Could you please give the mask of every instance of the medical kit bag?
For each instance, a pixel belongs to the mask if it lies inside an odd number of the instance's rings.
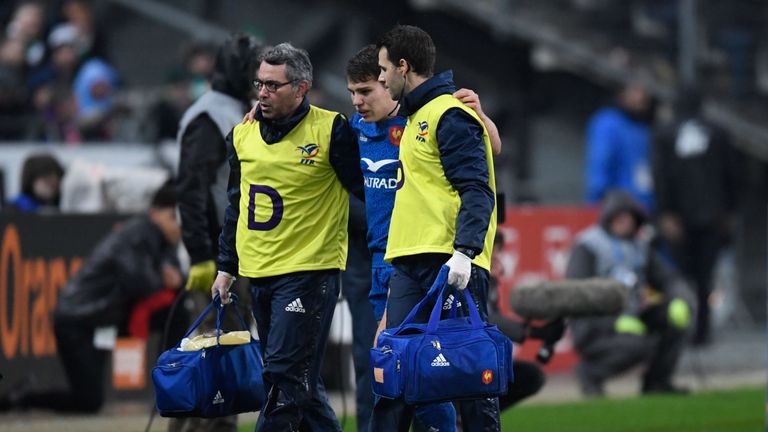
[[[377,346],[370,351],[373,392],[379,396],[392,399],[403,397],[408,404],[421,404],[451,400],[472,399],[501,396],[507,393],[509,383],[513,380],[512,363],[512,342],[494,326],[483,322],[472,297],[463,289],[452,298],[445,296],[450,292],[447,284],[448,266],[443,266],[427,295],[412,309],[399,327],[384,330],[377,339]],[[421,309],[434,299],[434,303],[428,323],[421,324],[412,322]],[[451,316],[447,319],[441,319],[443,298],[450,299]],[[458,300],[465,302],[469,316],[455,317]]]
[[[232,294],[232,302],[228,305],[222,305],[218,296],[208,306],[191,326],[180,343],[159,356],[156,367],[151,371],[154,384],[157,410],[162,417],[196,417],[213,418],[260,410],[267,396],[262,377],[263,365],[259,342],[248,335],[249,342],[231,345],[221,343],[221,320],[227,308],[234,309],[244,330],[249,329],[236,307],[237,296]],[[214,308],[216,308],[216,343],[211,346],[192,351],[184,350],[183,343],[188,341],[190,335]]]

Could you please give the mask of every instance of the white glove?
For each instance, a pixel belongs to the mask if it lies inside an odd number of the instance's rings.
[[[471,272],[471,264],[472,260],[466,255],[458,251],[454,251],[452,257],[444,264],[450,268],[447,279],[447,283],[461,290],[465,289],[469,280]]]
[[[217,294],[220,296],[221,304],[227,304],[231,302],[229,290],[231,286],[235,280],[235,277],[223,271],[219,271],[215,280],[211,288],[212,296],[214,299]]]

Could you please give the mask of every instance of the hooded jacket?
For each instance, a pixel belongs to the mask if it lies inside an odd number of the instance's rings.
[[[645,213],[640,205],[626,192],[615,191],[608,194],[604,202],[599,222],[580,234],[572,248],[565,275],[569,279],[580,279],[592,277],[612,277],[625,284],[630,291],[628,307],[623,313],[638,316],[642,313],[641,290],[642,286],[649,286],[662,293],[667,300],[677,297],[687,298],[687,286],[682,278],[648,243],[642,236],[636,235],[629,239],[618,238],[609,233],[609,224],[620,211],[630,211],[639,223],[638,228],[645,220]],[[612,331],[616,317],[605,316],[573,319],[569,320],[574,344],[579,350],[584,350],[608,330]]]
[[[685,289],[685,284],[676,271],[666,263],[662,257],[650,247],[648,240],[637,232],[630,238],[621,238],[610,234],[610,223],[620,212],[629,211],[636,219],[638,230],[645,223],[646,215],[641,205],[626,192],[615,191],[609,194],[604,201],[599,223],[592,226],[578,236],[572,249],[566,271],[566,277],[577,279],[593,277],[609,277],[614,278],[625,284],[631,292],[627,313],[636,314],[640,312],[640,287],[647,285],[671,298],[680,295]]]
[[[181,150],[177,182],[179,209],[182,225],[182,238],[193,264],[215,258],[217,254],[217,238],[221,228],[226,201],[226,191],[229,167],[226,161],[226,145],[225,138],[234,126],[239,123],[247,110],[252,78],[257,64],[256,59],[260,48],[253,37],[240,34],[229,38],[219,50],[211,79],[211,89],[202,96],[185,112],[180,123],[178,138]]]

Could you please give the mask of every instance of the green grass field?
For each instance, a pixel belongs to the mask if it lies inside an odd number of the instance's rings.
[[[524,405],[506,411],[502,417],[503,430],[518,432],[647,432],[754,432],[765,431],[765,390],[761,387],[702,393],[686,396],[650,396],[621,399],[610,399],[564,403],[552,403]],[[347,418],[344,431],[355,431],[354,418]],[[242,432],[252,432],[255,424],[244,424],[238,430]]]

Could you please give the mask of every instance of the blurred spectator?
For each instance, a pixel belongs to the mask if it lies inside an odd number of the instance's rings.
[[[685,333],[690,321],[689,292],[684,281],[658,254],[643,237],[642,228],[647,214],[627,192],[617,191],[608,194],[603,204],[600,222],[579,235],[573,247],[566,271],[566,278],[611,277],[624,284],[629,291],[629,303],[624,312],[619,316],[574,319],[570,321],[574,345],[582,360],[577,372],[583,394],[590,397],[603,396],[605,380],[647,360],[642,382],[642,393],[677,393],[686,391],[673,385],[672,378],[683,347]]]
[[[61,293],[53,313],[53,318],[58,354],[63,365],[69,385],[67,390],[32,394],[23,383],[0,400],[0,410],[38,408],[70,412],[94,413],[100,409],[104,400],[104,380],[108,357],[107,351],[96,347],[94,335],[108,328],[125,327],[137,303],[152,296],[167,296],[180,287],[182,280],[175,258],[176,245],[181,235],[176,218],[176,201],[173,186],[168,183],[159,189],[153,198],[148,212],[130,221],[101,241],[79,271],[67,284]]]
[[[162,90],[160,99],[151,107],[148,119],[147,131],[145,137],[150,142],[159,143],[165,140],[176,140],[178,135],[179,123],[185,111],[195,101],[192,97],[191,84],[186,74],[179,70],[170,73]]]
[[[585,172],[586,178],[586,198],[589,203],[598,204],[609,190],[616,189],[627,191],[644,206],[646,211],[653,212],[653,188],[650,161],[650,132],[653,110],[653,102],[645,87],[637,83],[630,83],[621,89],[616,99],[615,105],[601,109],[590,119],[587,131],[587,151]]]
[[[85,62],[78,71],[74,81],[73,89],[77,106],[77,121],[84,140],[109,140],[112,135],[110,120],[114,104],[114,97],[118,82],[118,75],[116,70],[109,64],[102,59],[94,58]]]
[[[191,274],[199,273],[199,278],[189,277],[190,288],[209,293],[216,272],[214,260],[218,254],[218,238],[223,224],[229,168],[225,138],[236,125],[241,122],[253,92],[252,82],[255,73],[260,46],[253,37],[240,33],[230,37],[220,48],[211,80],[211,89],[185,112],[180,124],[179,142],[180,152],[177,187],[184,245],[189,253],[192,266]],[[204,268],[209,270],[205,277],[198,271]]]
[[[90,2],[86,0],[64,0],[60,8],[62,21],[76,27],[78,36],[76,46],[78,57],[83,60],[93,57],[108,59],[107,55],[106,38],[105,34],[97,25]]]
[[[24,163],[21,175],[21,193],[10,202],[9,209],[20,212],[34,212],[59,211],[59,205],[61,182],[64,172],[59,162],[51,154],[37,154],[27,158]]]
[[[722,247],[729,241],[735,225],[737,197],[737,168],[736,154],[725,134],[700,116],[700,94],[689,89],[679,96],[677,119],[671,126],[660,131],[654,144],[654,174],[658,211],[658,224],[662,237],[671,248],[672,257],[684,273],[694,282],[699,306],[694,343],[705,344],[710,340],[709,297],[713,284],[713,270]]]
[[[45,51],[44,37],[43,33],[44,27],[44,10],[41,4],[34,2],[23,2],[16,9],[13,16],[6,29],[6,35],[8,39],[19,41],[24,45],[25,61],[28,67],[32,69],[40,65],[44,59]]]
[[[216,59],[216,49],[208,43],[196,43],[190,49],[186,57],[185,63],[187,72],[190,78],[191,84],[192,99],[197,100],[209,87],[209,80],[214,70]]]
[[[227,161],[227,146],[225,138],[236,125],[241,122],[253,92],[252,82],[258,62],[257,58],[261,47],[253,37],[242,33],[237,33],[230,36],[219,48],[210,79],[210,87],[184,114],[180,121],[178,137],[180,150],[177,187],[183,241],[190,257],[190,268],[186,289],[202,293],[206,306],[210,299],[210,292],[216,273],[215,259],[218,254],[218,238],[223,223],[230,167]],[[175,419],[169,422],[169,431],[237,431],[237,416],[229,416],[216,419]],[[250,316],[250,296],[247,278],[240,278],[244,283],[237,284],[231,289],[241,297],[238,306]]]
[[[76,107],[72,91],[72,85],[79,63],[77,51],[78,35],[78,29],[70,24],[58,24],[51,32],[48,38],[48,46],[51,53],[49,61],[29,78],[28,83],[32,96],[32,103],[38,114],[38,123],[33,134],[35,138],[49,141],[66,142],[80,142],[80,136],[76,122]]]
[[[181,118],[187,108],[209,90],[211,77],[216,67],[216,52],[208,43],[194,43],[184,54],[183,66],[179,66],[170,72],[166,88],[161,98],[151,109],[151,124],[148,139],[154,142],[159,142],[165,139],[176,139]],[[244,98],[237,96],[247,102]]]
[[[21,139],[25,133],[25,125],[24,121],[28,113],[26,106],[27,97],[26,88],[24,84],[26,67],[24,57],[24,47],[22,42],[17,40],[0,38],[0,140]]]

